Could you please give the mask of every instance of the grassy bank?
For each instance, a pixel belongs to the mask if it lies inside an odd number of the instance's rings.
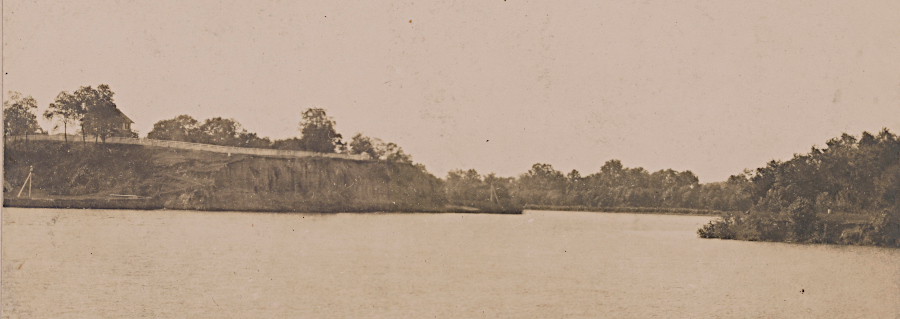
[[[396,212],[429,212],[514,213],[522,211],[512,208],[486,205],[479,207],[459,207],[451,205],[446,201],[441,181],[418,166],[384,161],[358,161],[330,158],[274,158],[249,155],[228,154],[138,145],[66,143],[47,141],[32,141],[28,143],[12,143],[6,146],[4,163],[5,179],[17,189],[6,193],[4,205],[24,207],[161,209],[178,209],[228,211],[349,212],[389,211]],[[32,166],[34,172],[31,199],[14,198]],[[111,194],[130,195],[140,199],[112,198]]]

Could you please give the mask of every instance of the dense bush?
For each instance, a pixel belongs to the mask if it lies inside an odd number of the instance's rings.
[[[750,178],[746,190],[755,207],[742,216],[730,215],[707,225],[698,231],[700,237],[755,240],[838,243],[893,246],[900,247],[900,138],[884,129],[877,136],[864,131],[860,138],[846,134],[828,141],[825,149],[813,148],[808,154],[796,155],[789,162],[772,161],[765,167],[759,168]]]

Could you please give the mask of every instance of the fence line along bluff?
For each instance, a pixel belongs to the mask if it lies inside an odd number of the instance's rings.
[[[178,141],[147,139],[149,138],[138,138],[108,137],[105,143],[116,144],[123,144],[140,145],[162,147],[189,150],[195,150],[229,154],[239,154],[278,157],[300,158],[311,157],[319,157],[345,159],[359,161],[371,160],[366,154],[353,155],[349,154],[322,153],[302,151],[236,147]],[[27,136],[12,136],[8,139],[20,141],[26,140],[54,141],[64,142],[67,137],[60,135],[31,135]],[[95,139],[82,141],[75,136],[70,135],[69,142],[83,142],[96,143]]]

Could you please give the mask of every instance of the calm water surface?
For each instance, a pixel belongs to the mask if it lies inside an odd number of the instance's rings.
[[[522,215],[400,214],[340,214],[332,215],[156,211],[17,209],[5,208],[2,215],[2,318],[104,318],[108,317],[245,318],[504,318],[652,318],[770,318],[900,318],[900,249],[746,242],[698,239],[695,232],[710,217],[529,211]]]

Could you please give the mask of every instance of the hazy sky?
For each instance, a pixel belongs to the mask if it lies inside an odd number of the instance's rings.
[[[475,0],[467,1],[69,1],[3,0],[3,91],[18,91],[37,98],[42,112],[58,93],[85,85],[110,84],[120,109],[133,119],[143,137],[157,121],[185,113],[200,120],[215,116],[236,118],[247,130],[273,138],[295,137],[303,108],[324,107],[347,139],[357,132],[395,142],[436,175],[444,176],[449,169],[468,168],[510,176],[527,171],[533,163],[549,163],[562,172],[577,169],[584,175],[595,172],[609,159],[619,159],[630,168],[693,170],[703,182],[719,181],[746,168],[757,168],[772,159],[787,159],[844,132],[855,134],[887,128],[900,133],[900,1],[566,1]]]

